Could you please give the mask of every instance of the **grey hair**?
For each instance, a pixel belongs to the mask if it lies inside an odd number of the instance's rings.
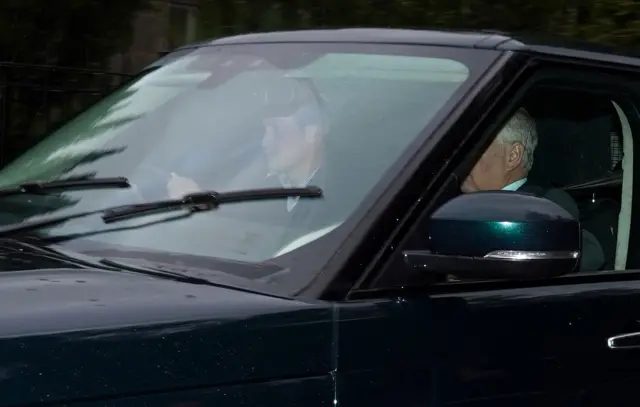
[[[522,144],[524,148],[524,154],[522,158],[522,164],[525,171],[529,172],[533,165],[534,153],[538,143],[538,138],[535,121],[533,119],[524,108],[519,108],[513,115],[501,130],[495,139],[503,145],[511,144],[517,142]]]

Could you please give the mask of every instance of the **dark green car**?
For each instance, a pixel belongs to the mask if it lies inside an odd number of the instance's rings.
[[[0,406],[152,407],[275,406],[325,407],[636,406],[640,403],[640,252],[640,205],[634,133],[640,135],[640,59],[571,48],[529,44],[498,34],[372,29],[262,33],[221,39],[171,52],[0,171],[0,271],[0,362]],[[489,189],[461,194],[460,189],[498,133],[516,111],[527,111],[537,131],[533,166],[524,181],[538,185],[540,192]]]

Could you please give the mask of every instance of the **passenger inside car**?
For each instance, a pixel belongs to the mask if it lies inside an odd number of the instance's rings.
[[[252,165],[258,161],[258,175],[251,171],[251,176],[244,180],[235,179],[234,182],[250,189],[272,187],[300,188],[308,186],[317,186],[323,190],[324,196],[319,200],[301,200],[297,197],[290,197],[284,201],[260,202],[264,213],[269,208],[268,222],[285,228],[285,236],[271,236],[281,246],[295,239],[301,230],[315,230],[325,226],[326,213],[334,195],[328,191],[332,188],[327,183],[327,173],[330,169],[325,162],[325,139],[329,129],[329,120],[325,112],[325,104],[311,80],[290,79],[286,78],[270,85],[261,95],[263,100],[260,111],[262,130],[260,137],[261,154],[257,155]],[[189,174],[172,172],[167,184],[167,192],[169,197],[176,199],[187,194],[215,188],[206,174],[199,179],[191,177]],[[257,216],[241,209],[227,208],[226,215],[250,221]]]
[[[528,178],[534,164],[534,156],[538,142],[538,133],[535,121],[524,108],[519,108],[509,119],[477,162],[462,184],[460,189],[465,193],[487,190],[496,190],[515,191],[533,194],[550,200],[562,207],[579,220],[580,215],[577,204],[571,196],[561,188],[549,188],[537,184]],[[601,244],[592,232],[582,229],[582,243],[583,251],[580,268],[586,271],[592,271],[599,270],[605,263],[605,259]]]

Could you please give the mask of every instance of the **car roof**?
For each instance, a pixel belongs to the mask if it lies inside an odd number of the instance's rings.
[[[323,29],[267,32],[261,33],[251,33],[221,38],[196,44],[199,46],[210,45],[260,43],[299,42],[349,42],[429,45],[455,46],[460,47],[473,47],[490,37],[496,42],[509,41],[509,37],[489,32],[464,32],[406,29],[374,28],[344,28],[342,29]]]
[[[326,29],[283,31],[244,34],[216,39],[193,44],[182,48],[188,48],[215,45],[250,44],[296,42],[339,42],[445,46],[482,49],[491,49],[571,57],[593,61],[610,62],[640,67],[640,58],[630,52],[597,44],[581,42],[571,42],[554,39],[545,40],[513,35],[494,30],[472,31],[450,31],[417,29],[367,28],[343,28],[341,29]]]

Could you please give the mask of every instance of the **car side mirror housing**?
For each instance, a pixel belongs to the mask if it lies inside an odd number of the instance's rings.
[[[581,247],[581,233],[579,221],[557,204],[546,199],[527,194],[508,191],[485,191],[461,195],[447,202],[433,213],[428,222],[429,244],[428,250],[412,250],[403,252],[405,264],[412,268],[419,268],[426,272],[450,276],[464,280],[483,280],[490,279],[513,280],[548,278],[565,274],[576,270],[579,264]]]

